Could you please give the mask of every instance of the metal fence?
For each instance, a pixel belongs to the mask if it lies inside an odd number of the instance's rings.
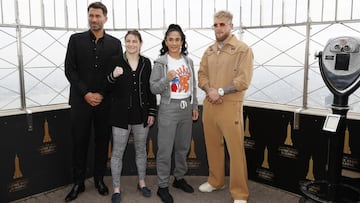
[[[321,51],[329,38],[345,35],[350,36],[358,36],[360,32],[360,11],[360,0],[220,0],[103,0],[109,11],[108,15],[109,19],[105,25],[107,32],[122,40],[127,30],[140,29],[144,42],[141,53],[153,60],[158,57],[164,32],[168,24],[175,23],[179,24],[184,28],[189,46],[189,52],[197,69],[204,50],[214,41],[214,35],[211,28],[214,12],[221,10],[228,10],[234,14],[234,33],[252,47],[255,56],[254,77],[245,99],[267,104],[271,103],[302,108],[315,108],[324,109],[329,107],[332,95],[323,82],[319,70],[317,60],[313,56],[316,51]],[[87,30],[87,5],[93,1],[79,0],[0,0],[0,110],[18,109],[23,110],[34,107],[68,103],[69,84],[64,75],[64,60],[68,39],[72,33]],[[360,114],[360,91],[356,91],[349,98],[350,111]],[[204,93],[199,89],[199,100],[204,99]]]

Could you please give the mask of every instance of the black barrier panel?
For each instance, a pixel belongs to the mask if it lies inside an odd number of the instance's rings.
[[[32,175],[30,166],[32,166],[31,159],[32,152],[30,152],[29,143],[31,140],[27,128],[25,117],[21,115],[16,115],[14,116],[1,117],[0,132],[1,139],[0,146],[0,202],[7,202],[12,199],[18,199],[22,197],[26,196],[33,193],[24,190],[24,188],[28,188],[29,180]],[[15,166],[18,166],[22,168],[21,173],[15,173]]]
[[[249,130],[250,136],[245,136],[245,142],[248,167],[249,178],[253,180],[281,188],[292,192],[299,193],[298,188],[299,173],[297,164],[300,160],[299,150],[296,132],[295,134],[292,128],[293,124],[293,116],[292,112],[288,112],[276,110],[272,110],[247,107],[245,107],[245,116],[249,123]]]
[[[71,155],[72,145],[70,133],[69,109],[65,109],[32,114],[32,128],[29,132],[28,115],[19,115],[0,117],[0,135],[2,140],[0,144],[0,202],[7,202],[56,188],[71,183]],[[321,130],[325,117],[320,116],[300,114],[299,130],[293,130],[293,112],[266,109],[251,107],[244,107],[245,150],[246,151],[249,179],[271,185],[292,192],[299,193],[299,180],[324,179],[326,160],[326,136],[322,134]],[[204,176],[208,175],[208,170],[201,116],[202,109],[201,106],[199,120],[194,122],[192,135],[193,139],[191,148],[188,155],[189,175],[195,175]],[[343,168],[345,169],[359,172],[360,148],[360,120],[348,120],[345,138]],[[149,131],[148,142],[148,163],[147,174],[156,175],[157,129],[156,125]],[[136,175],[135,155],[132,142],[125,151],[123,175]],[[92,157],[93,151],[89,150],[88,169],[88,177],[92,176]],[[227,159],[226,166],[226,173],[228,176],[229,163]],[[356,185],[359,181],[351,179],[350,183]],[[108,168],[108,175],[112,174]],[[112,154],[109,150],[109,159]]]
[[[271,185],[294,193],[301,194],[299,185],[302,181],[311,180],[322,180],[326,175],[327,153],[327,138],[322,129],[325,118],[326,117],[300,114],[300,128],[296,130],[293,129],[293,113],[284,111],[245,107],[244,111],[245,127],[245,143],[248,167],[249,179]],[[348,124],[348,129],[345,136],[344,153],[343,168],[358,172],[359,168],[358,162],[360,155],[356,147],[360,142],[358,142],[359,124],[359,120],[351,120]],[[359,185],[359,181],[351,179],[350,183],[354,185]],[[346,156],[346,152],[350,148],[356,151],[350,150],[350,154]]]
[[[70,126],[68,120],[69,110],[58,110],[48,112],[34,113],[28,116],[24,115],[5,117],[1,117],[1,136],[4,141],[0,143],[1,153],[0,158],[1,162],[1,166],[6,166],[5,170],[1,169],[0,177],[1,181],[0,202],[6,202],[49,190],[70,183],[71,179],[71,147]]]
[[[345,131],[345,141],[344,145],[343,164],[343,168],[348,169],[354,171],[360,172],[360,159],[359,161],[360,154],[360,150],[359,146],[360,140],[359,131],[360,133],[360,128],[359,121],[355,120],[349,120],[348,118],[347,123],[347,127]]]

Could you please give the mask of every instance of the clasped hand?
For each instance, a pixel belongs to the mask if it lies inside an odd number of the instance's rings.
[[[90,105],[92,106],[96,106],[100,104],[102,102],[103,98],[103,96],[99,93],[88,92],[84,97],[85,101]]]
[[[217,90],[218,89],[213,88],[209,88],[207,92],[207,99],[210,103],[215,104],[221,104],[223,102],[222,98],[219,94]]]

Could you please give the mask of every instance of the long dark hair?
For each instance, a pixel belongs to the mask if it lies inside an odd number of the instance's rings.
[[[186,37],[180,26],[177,24],[170,24],[165,34],[164,39],[162,42],[162,48],[160,50],[160,55],[163,55],[168,52],[168,47],[167,47],[165,42],[167,37],[169,33],[175,31],[180,33],[181,37],[181,38],[183,42],[181,49],[181,54],[186,55],[188,54],[187,47]]]

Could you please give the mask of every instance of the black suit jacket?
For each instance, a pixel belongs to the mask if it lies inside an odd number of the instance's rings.
[[[110,63],[111,57],[122,53],[122,48],[120,40],[108,34],[104,33],[104,36],[95,43],[95,37],[89,29],[88,31],[80,33],[76,33],[71,36],[69,40],[65,61],[65,74],[70,84],[70,89],[69,104],[80,103],[85,102],[84,95],[89,92],[97,92],[103,95],[106,100],[106,93],[105,89],[107,84],[106,77],[110,71]]]

